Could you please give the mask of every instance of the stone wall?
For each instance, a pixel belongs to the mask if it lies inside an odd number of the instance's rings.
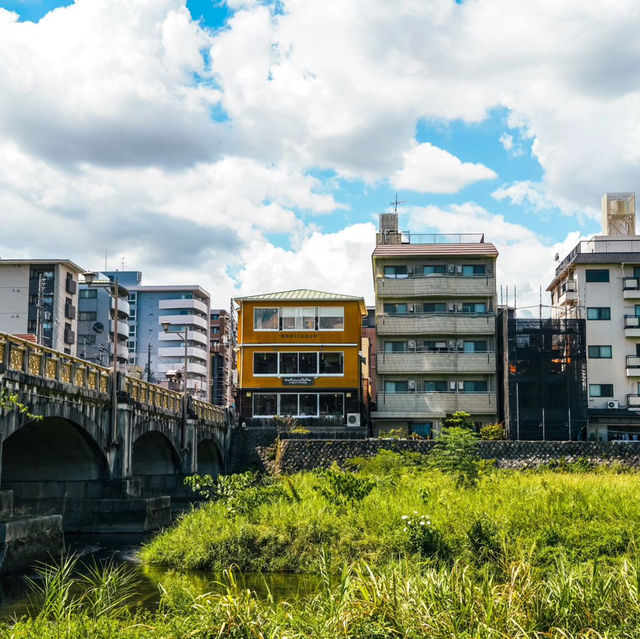
[[[485,459],[495,459],[497,467],[520,469],[533,467],[562,459],[569,463],[582,459],[595,463],[619,463],[627,466],[640,467],[640,442],[545,442],[484,441],[479,444],[479,455]],[[434,445],[434,441],[418,440],[389,440],[379,439],[357,440],[314,440],[289,439],[280,441],[275,466],[275,472],[286,474],[328,467],[334,462],[344,467],[346,460],[355,457],[369,457],[374,456],[383,449],[428,454]],[[274,459],[274,453],[266,449],[259,449],[266,462]]]

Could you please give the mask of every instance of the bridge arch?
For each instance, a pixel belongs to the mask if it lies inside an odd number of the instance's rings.
[[[47,417],[41,420],[30,421],[12,432],[3,442],[2,457],[1,488],[13,490],[16,504],[26,506],[37,512],[62,511],[65,501],[71,498],[82,499],[104,498],[105,488],[110,477],[109,466],[105,455],[99,444],[81,425],[62,417]]]
[[[140,481],[142,495],[159,495],[172,494],[182,483],[181,463],[179,455],[170,439],[161,432],[151,430],[141,435],[133,442],[132,457],[132,474],[134,478]]]
[[[210,475],[214,478],[221,473],[223,469],[223,462],[218,447],[214,441],[210,439],[206,439],[199,442],[197,446],[197,473],[200,475]]]

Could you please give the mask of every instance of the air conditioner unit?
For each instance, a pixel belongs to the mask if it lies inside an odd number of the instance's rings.
[[[410,313],[414,313],[415,311],[415,305],[413,304],[408,304],[407,307],[407,311]]]
[[[457,350],[463,350],[464,348],[464,341],[462,340],[457,340],[456,345]]]
[[[407,274],[409,275],[413,275],[414,273],[414,266],[407,266]]]
[[[438,349],[446,349],[447,347],[447,342],[435,342],[435,348]]]
[[[607,409],[617,409],[619,408],[619,404],[618,400],[610,400],[608,401],[607,402]]]
[[[453,274],[455,273],[455,265],[453,264],[449,264],[448,266],[447,264],[447,269],[448,273]]]
[[[463,273],[463,269],[462,265],[456,265],[456,272],[459,276],[460,275]]]
[[[349,427],[360,427],[361,423],[361,417],[359,413],[347,413],[347,419],[346,419],[348,428]]]
[[[449,303],[447,307],[448,308],[448,312],[456,312],[456,304],[454,303]]]
[[[463,312],[463,307],[464,309],[463,303],[457,303],[457,312],[459,313]]]
[[[456,341],[454,340],[449,340],[448,343],[448,350],[450,351],[454,351],[456,347]]]
[[[408,340],[408,349],[411,351],[415,351],[416,349],[416,341],[414,340]]]
[[[459,392],[464,390],[464,381],[458,381],[457,384]]]
[[[457,382],[455,381],[450,381],[449,384],[449,389],[451,392],[455,392],[457,388]]]
[[[411,391],[415,391],[416,389],[416,381],[412,379],[409,379],[408,382],[408,390]]]

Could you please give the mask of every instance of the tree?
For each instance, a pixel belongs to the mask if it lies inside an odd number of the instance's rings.
[[[429,466],[438,470],[456,475],[458,485],[471,485],[476,482],[479,470],[478,435],[469,429],[457,426],[444,427],[436,440],[429,458]]]
[[[442,424],[443,428],[447,428],[456,427],[472,430],[474,429],[474,424],[471,419],[471,415],[463,411],[457,411],[450,416],[444,419]]]

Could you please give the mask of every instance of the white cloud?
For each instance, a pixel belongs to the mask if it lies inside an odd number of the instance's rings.
[[[410,149],[403,153],[403,167],[391,178],[391,184],[398,189],[405,189],[423,193],[455,193],[471,183],[481,180],[493,179],[498,176],[494,171],[479,163],[464,163],[457,157],[444,150],[429,143],[418,144],[414,143]]]

